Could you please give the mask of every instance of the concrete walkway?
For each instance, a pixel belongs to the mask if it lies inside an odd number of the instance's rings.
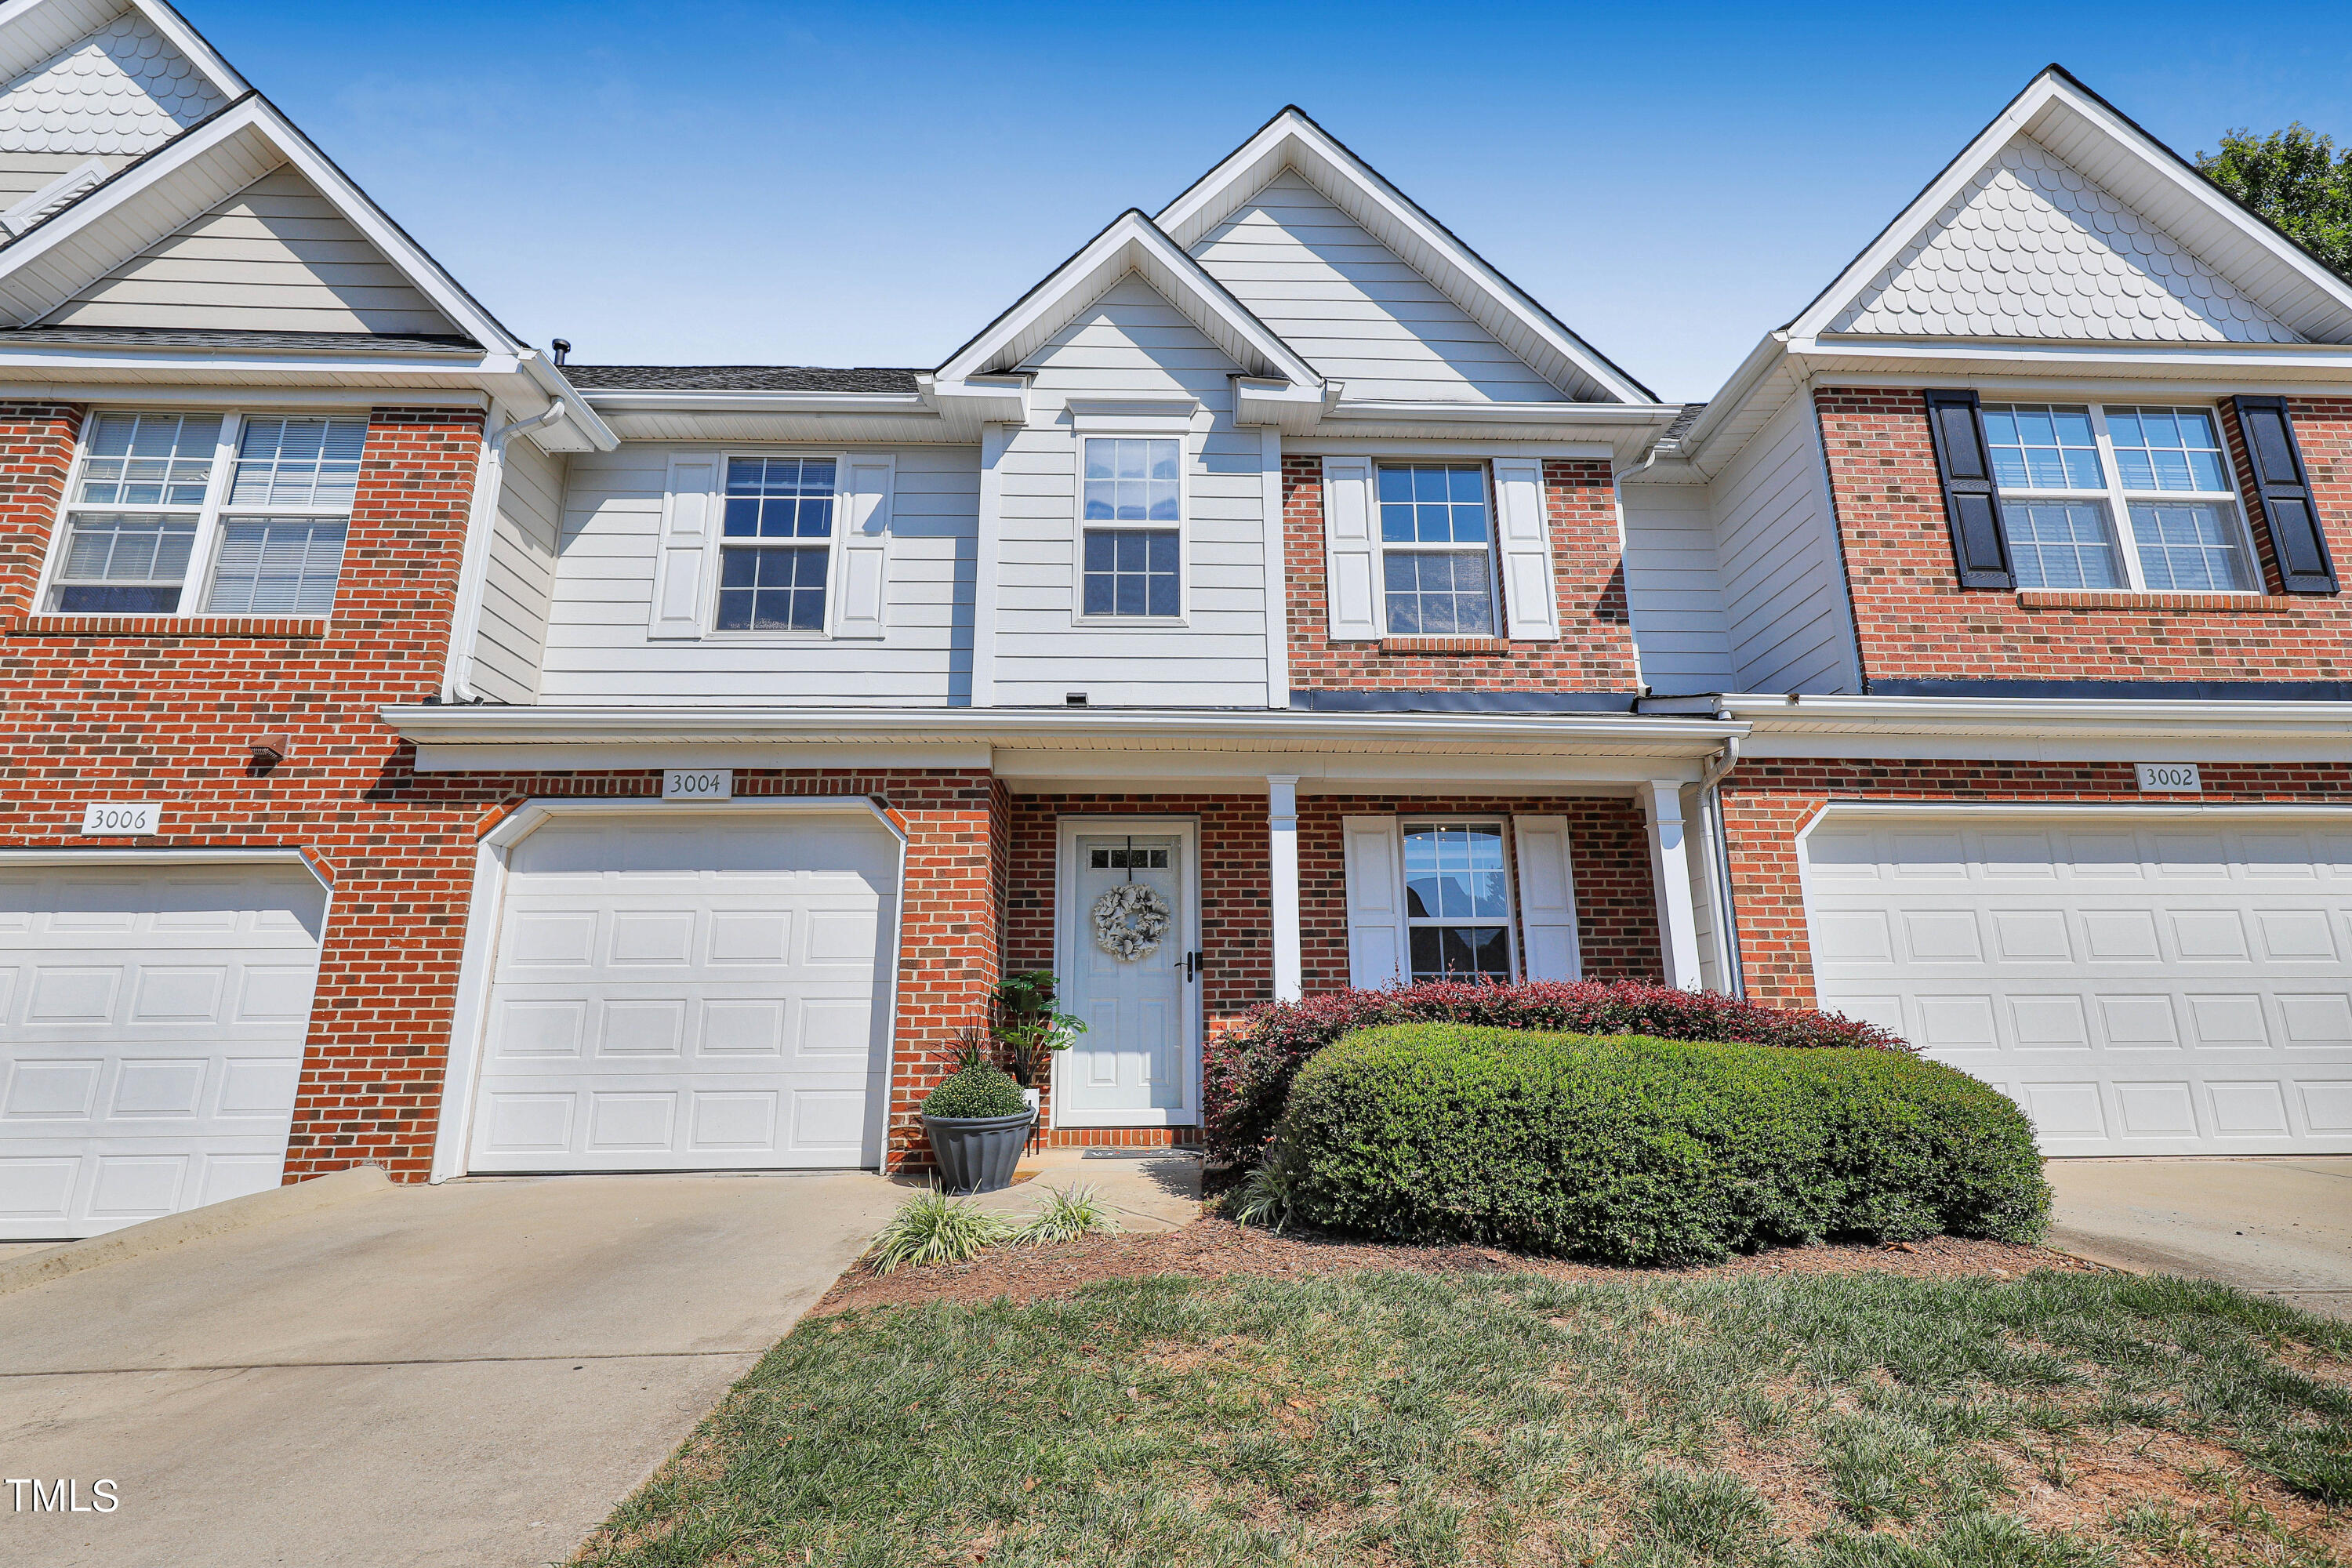
[[[647,1474],[855,1258],[905,1193],[872,1173],[777,1176],[604,1176],[489,1180],[382,1190],[344,1205],[101,1266],[0,1297],[0,1477],[72,1480],[86,1505],[95,1480],[114,1480],[121,1503],[111,1513],[44,1514],[15,1510],[0,1487],[0,1562],[92,1568],[540,1564],[561,1560]]]
[[[2057,1200],[2051,1242],[2064,1250],[2110,1265],[2218,1280],[2332,1316],[2352,1319],[2352,1155],[2238,1159],[2060,1159],[2044,1163]]]
[[[1122,1232],[1145,1233],[1175,1229],[1200,1217],[1202,1163],[1197,1153],[1166,1149],[1059,1148],[1025,1154],[1017,1169],[1014,1185],[998,1193],[980,1195],[972,1200],[977,1206],[1017,1219],[1040,1207],[1050,1189],[1089,1188],[1110,1208]]]

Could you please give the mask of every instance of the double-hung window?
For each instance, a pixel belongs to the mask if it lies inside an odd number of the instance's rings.
[[[740,457],[728,459],[723,510],[716,628],[722,631],[823,632],[836,496],[836,460],[831,458]]]
[[[1486,470],[1482,464],[1385,464],[1378,469],[1379,522],[1389,636],[1494,636],[1496,626],[1491,520]]]
[[[1514,977],[1509,877],[1506,864],[1504,826],[1500,821],[1407,822],[1401,825],[1411,980],[1483,979],[1508,984]]]
[[[1174,618],[1181,616],[1181,439],[1177,437],[1088,437],[1083,443],[1080,614],[1087,617]]]
[[[248,416],[107,410],[91,415],[64,510],[62,536],[44,605],[56,614],[323,616],[331,609],[367,429],[365,416]]]
[[[2255,560],[2215,414],[2210,407],[1988,403],[1982,409],[1985,435],[2017,584],[2020,587],[2146,590],[2153,592],[2250,592],[2257,588]]]

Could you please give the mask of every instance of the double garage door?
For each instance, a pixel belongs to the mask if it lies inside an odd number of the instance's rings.
[[[1877,1022],[2014,1097],[2031,1114],[2046,1153],[2091,1155],[2352,1152],[2352,817],[2326,815],[2140,812],[1949,815],[1833,806],[1803,839],[1803,871],[1818,994],[1822,1007]]]
[[[0,1238],[63,1238],[97,1233],[277,1185],[280,1183],[327,912],[325,889],[299,865],[210,865],[178,862],[0,868]]]
[[[880,1158],[899,842],[863,808],[855,811],[631,812],[552,817],[513,846],[504,883],[467,1164],[475,1173],[870,1166]]]

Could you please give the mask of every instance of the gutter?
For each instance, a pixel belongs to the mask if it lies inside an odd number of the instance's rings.
[[[2080,698],[2008,698],[1873,697],[1830,694],[1725,694],[1717,710],[1752,732],[1989,732],[2011,736],[2037,733],[2140,735],[2161,730],[2204,735],[2218,731],[2352,733],[2352,702],[2298,702]]]
[[[619,437],[583,400],[580,394],[545,356],[527,346],[517,349],[518,368],[551,401],[567,409],[570,424],[599,452],[614,452],[620,444]]]
[[[475,703],[484,700],[471,685],[478,631],[485,594],[488,558],[502,489],[505,449],[511,437],[547,427],[564,418],[568,411],[566,401],[558,396],[539,415],[509,422],[486,437],[477,473],[466,535],[443,693],[445,702]]]

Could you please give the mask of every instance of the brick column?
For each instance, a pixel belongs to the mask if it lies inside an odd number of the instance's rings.
[[[81,424],[81,410],[72,405],[47,404],[0,404],[0,617],[36,613],[33,598],[60,507]]]
[[[891,796],[892,816],[907,837],[906,867],[900,895],[900,940],[885,1168],[888,1173],[928,1168],[933,1160],[918,1115],[920,1100],[951,1068],[962,1029],[985,1024],[989,996],[1002,972],[1001,941],[1009,858],[1009,795],[991,773],[976,773],[931,776]]]

